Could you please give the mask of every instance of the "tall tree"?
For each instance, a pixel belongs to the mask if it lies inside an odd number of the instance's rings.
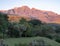
[[[0,30],[2,30],[5,29],[3,30],[7,29],[8,25],[8,18],[7,14],[0,13],[0,28],[1,26]]]
[[[7,14],[1,13],[0,14],[0,32],[3,32],[3,35],[8,28],[8,18]],[[4,35],[3,36],[4,38]]]

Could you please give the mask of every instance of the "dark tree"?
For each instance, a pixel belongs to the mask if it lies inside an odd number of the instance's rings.
[[[7,14],[1,13],[0,14],[0,32],[3,33],[3,37],[4,39],[4,35],[6,31],[7,29],[8,31],[8,18]]]
[[[41,21],[37,19],[32,19],[34,20],[30,20],[29,23],[30,23],[34,26],[35,25],[41,25],[43,23]]]

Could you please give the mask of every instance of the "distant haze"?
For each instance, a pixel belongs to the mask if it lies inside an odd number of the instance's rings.
[[[60,14],[60,0],[0,0],[0,10],[5,10],[10,9],[15,7],[28,6],[32,8],[32,7],[38,9],[51,11],[55,12],[59,14]]]

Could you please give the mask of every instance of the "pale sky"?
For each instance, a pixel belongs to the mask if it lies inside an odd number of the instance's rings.
[[[0,10],[4,10],[9,9],[16,7],[26,6],[24,5],[31,7],[31,8],[34,7],[34,8],[43,10],[52,11],[57,13],[60,14],[60,0],[0,0]]]

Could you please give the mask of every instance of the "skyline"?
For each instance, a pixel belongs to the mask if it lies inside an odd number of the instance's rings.
[[[41,10],[53,11],[54,12],[60,14],[60,6],[59,6],[60,4],[60,0],[0,0],[0,10],[6,10],[16,7],[27,6],[31,8],[35,8]]]

